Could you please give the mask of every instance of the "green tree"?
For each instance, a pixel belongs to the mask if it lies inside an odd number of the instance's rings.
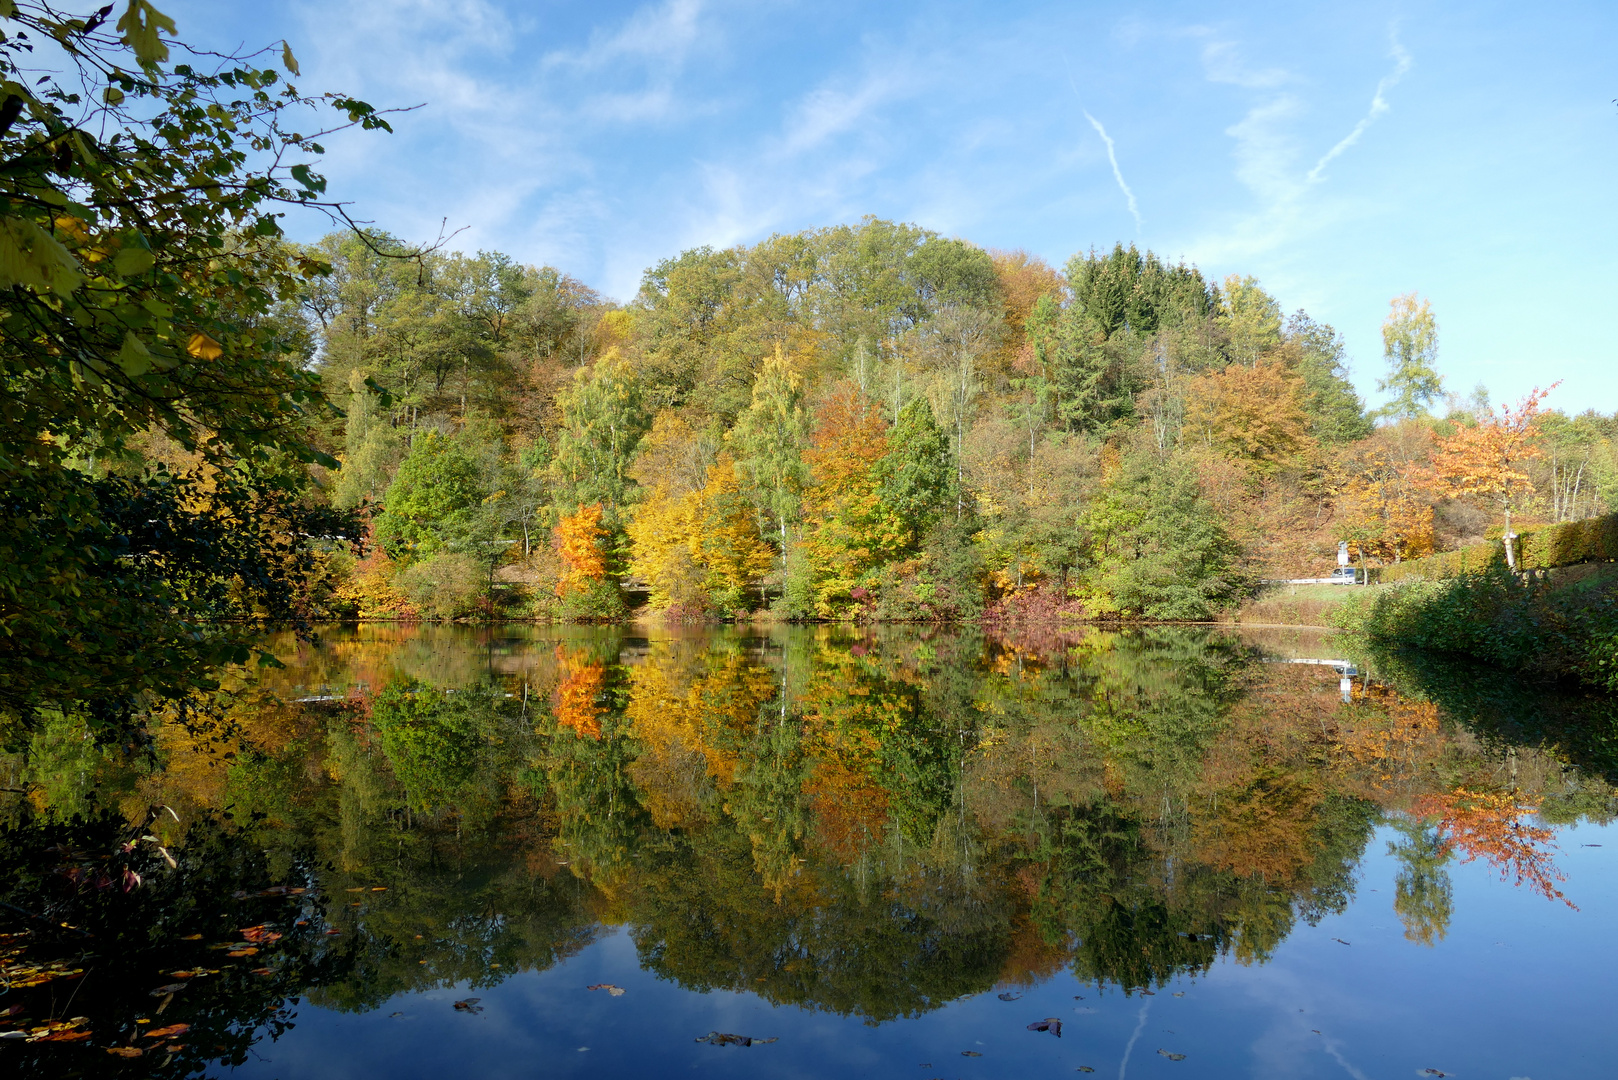
[[[418,435],[387,490],[382,513],[377,522],[375,538],[397,557],[412,558],[432,555],[466,531],[486,492],[481,464],[460,440],[429,431]]]
[[[1340,444],[1352,442],[1370,436],[1374,426],[1349,378],[1345,344],[1340,334],[1330,325],[1317,322],[1300,309],[1287,319],[1284,342],[1294,353],[1288,358],[1303,379],[1304,389],[1302,404],[1310,419],[1310,435],[1323,444]]]
[[[888,451],[877,464],[882,504],[897,515],[909,534],[908,548],[913,549],[940,518],[951,500],[952,486],[949,437],[937,424],[931,405],[926,398],[917,398],[902,409],[896,423],[887,431]]]
[[[1205,619],[1240,593],[1248,582],[1240,564],[1240,551],[1200,492],[1196,471],[1190,460],[1177,455],[1162,459],[1149,452],[1135,451],[1127,455],[1083,520],[1092,539],[1091,552],[1093,567],[1085,581],[1103,607],[1152,619]]]
[[[1427,415],[1429,405],[1442,396],[1442,378],[1434,367],[1437,354],[1437,330],[1430,303],[1413,292],[1394,298],[1390,303],[1390,312],[1382,327],[1385,359],[1388,365],[1388,376],[1378,381],[1378,390],[1392,396],[1377,412],[1376,416],[1396,421]]]

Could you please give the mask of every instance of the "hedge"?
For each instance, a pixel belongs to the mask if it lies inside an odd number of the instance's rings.
[[[1589,562],[1618,561],[1618,513],[1574,522],[1528,528],[1518,534],[1516,545],[1518,569],[1546,569]],[[1437,580],[1506,566],[1503,542],[1495,540],[1452,551],[1386,566],[1375,572],[1375,579],[1383,583],[1411,580]]]

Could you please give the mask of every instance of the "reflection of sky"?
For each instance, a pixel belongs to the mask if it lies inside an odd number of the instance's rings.
[[[1618,828],[1586,825],[1557,830],[1566,893],[1578,911],[1502,882],[1484,863],[1450,864],[1455,909],[1446,939],[1431,949],[1407,941],[1392,904],[1397,863],[1386,854],[1391,831],[1381,829],[1368,844],[1353,905],[1313,928],[1300,922],[1265,965],[1220,961],[1205,978],[1181,981],[1147,997],[1103,993],[1061,974],[1008,1003],[989,992],[912,1019],[868,1027],[859,1020],[772,1006],[743,993],[697,994],[641,971],[629,933],[615,932],[549,972],[516,975],[495,988],[403,995],[362,1016],[302,1008],[296,1027],[277,1044],[264,1043],[238,1076],[289,1077],[779,1076],[990,1077],[1072,1074],[1082,1064],[1107,1077],[1409,1077],[1434,1068],[1453,1077],[1563,1078],[1606,1075],[1612,972],[1618,952],[1610,931],[1618,920]],[[781,1041],[749,1048],[708,1046],[692,1040],[713,1030]],[[1029,1032],[1026,1023],[1052,1016],[1064,1018],[1063,1038]],[[481,998],[482,1014],[457,1014],[451,1003],[473,992]],[[583,989],[601,981],[626,988],[622,998]],[[1158,1050],[1187,1055],[1175,1063]]]

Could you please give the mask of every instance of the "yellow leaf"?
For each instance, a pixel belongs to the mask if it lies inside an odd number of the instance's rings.
[[[282,58],[284,67],[295,76],[300,75],[299,67],[288,43],[284,41]]]
[[[198,332],[191,335],[187,344],[187,350],[194,358],[210,361],[216,359],[223,354],[223,346],[212,338],[205,334]]]

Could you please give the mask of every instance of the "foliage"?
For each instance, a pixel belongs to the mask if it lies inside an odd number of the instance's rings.
[[[282,317],[304,283],[324,267],[282,242],[282,208],[322,203],[325,180],[312,170],[328,109],[336,109],[335,126],[387,127],[370,105],[336,95],[308,96],[248,57],[209,57],[204,68],[170,60],[173,23],[149,4],[136,4],[111,28],[104,12],[87,19],[65,18],[43,4],[6,4],[0,67],[8,102],[0,113],[0,156],[9,163],[0,194],[0,364],[6,389],[0,411],[0,628],[0,708],[15,716],[83,701],[102,722],[213,683],[212,669],[247,658],[255,619],[298,617],[314,539],[354,528],[303,503],[307,462],[335,463],[312,444],[306,425],[325,408],[317,379],[305,366],[307,338]],[[137,447],[152,436],[168,440],[197,461],[185,476],[145,466]],[[282,65],[297,74],[289,49]]]

